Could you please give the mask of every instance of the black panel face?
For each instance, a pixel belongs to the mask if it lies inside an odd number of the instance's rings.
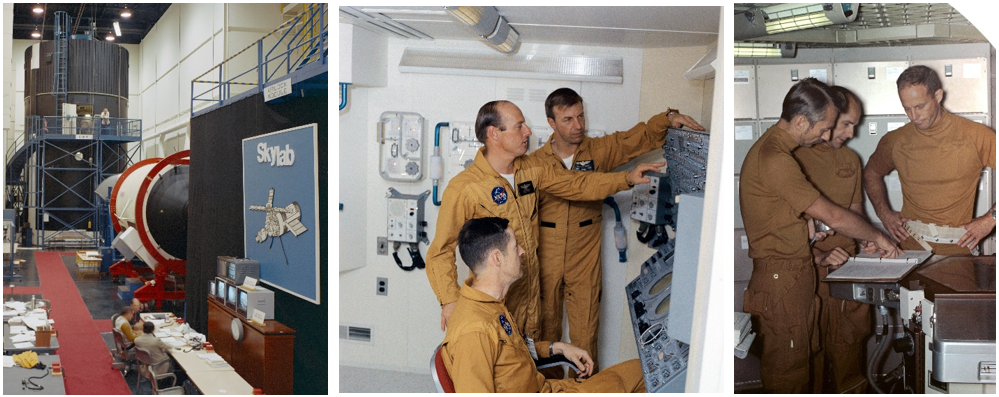
[[[641,274],[625,287],[640,359],[647,391],[651,393],[660,392],[683,392],[689,351],[689,345],[668,337],[667,331],[672,288],[673,257],[675,240],[660,246],[659,250],[641,266]]]
[[[180,259],[186,259],[187,253],[187,233],[188,215],[187,211],[189,176],[189,166],[183,165],[174,167],[163,174],[159,180],[151,187],[145,209],[147,226],[155,242],[169,254]]]

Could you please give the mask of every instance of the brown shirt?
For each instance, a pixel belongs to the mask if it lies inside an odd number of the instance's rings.
[[[749,254],[751,258],[776,260],[797,259],[811,260],[806,223],[801,216],[806,209],[817,200],[820,194],[807,180],[800,167],[790,153],[799,145],[788,133],[775,125],[768,129],[752,147],[745,158],[740,174],[740,204],[750,249]]]
[[[996,168],[996,133],[984,125],[952,114],[944,109],[942,117],[928,130],[919,132],[911,122],[896,130],[890,132],[881,139],[876,150],[869,159],[866,166],[885,176],[894,169],[898,169],[904,201],[901,211],[903,217],[939,225],[958,226],[968,222],[973,218],[974,202],[981,170],[986,166]]]
[[[862,170],[859,156],[851,149],[844,147],[836,149],[824,144],[818,144],[812,147],[800,147],[794,151],[793,155],[798,162],[807,179],[822,195],[835,204],[847,209],[853,204],[862,203]],[[836,247],[841,247],[852,255],[856,255],[857,249],[854,239],[841,234],[835,234],[815,243],[815,247],[824,251],[829,251]]]

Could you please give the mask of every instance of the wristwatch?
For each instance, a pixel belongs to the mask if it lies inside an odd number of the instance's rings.
[[[996,209],[994,208],[990,210],[991,214],[993,218],[993,220],[996,220]]]
[[[678,114],[681,112],[677,109],[671,108],[668,108],[666,112],[666,115],[667,117],[672,114]]]

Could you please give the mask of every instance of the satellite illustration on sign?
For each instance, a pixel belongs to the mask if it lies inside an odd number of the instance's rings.
[[[266,212],[266,216],[264,225],[257,233],[255,239],[256,243],[264,243],[268,238],[272,238],[270,248],[273,248],[274,239],[278,239],[284,252],[284,246],[282,236],[289,232],[293,233],[296,237],[304,233],[308,230],[301,221],[301,209],[298,203],[293,201],[288,205],[284,207],[277,207],[273,206],[275,189],[270,188],[267,202],[264,206],[258,205],[253,205],[249,206],[249,210]],[[287,255],[285,252],[285,257],[286,265],[288,264]]]

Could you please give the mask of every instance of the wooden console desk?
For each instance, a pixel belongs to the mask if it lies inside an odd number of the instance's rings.
[[[253,387],[260,388],[267,395],[284,395],[293,394],[293,355],[295,332],[294,330],[274,320],[265,320],[265,326],[257,325],[239,316],[233,311],[209,297],[208,324],[208,341],[213,344],[214,350],[232,366],[236,372],[249,382]],[[235,341],[231,331],[231,324],[233,317],[243,322],[244,336],[242,341]]]

